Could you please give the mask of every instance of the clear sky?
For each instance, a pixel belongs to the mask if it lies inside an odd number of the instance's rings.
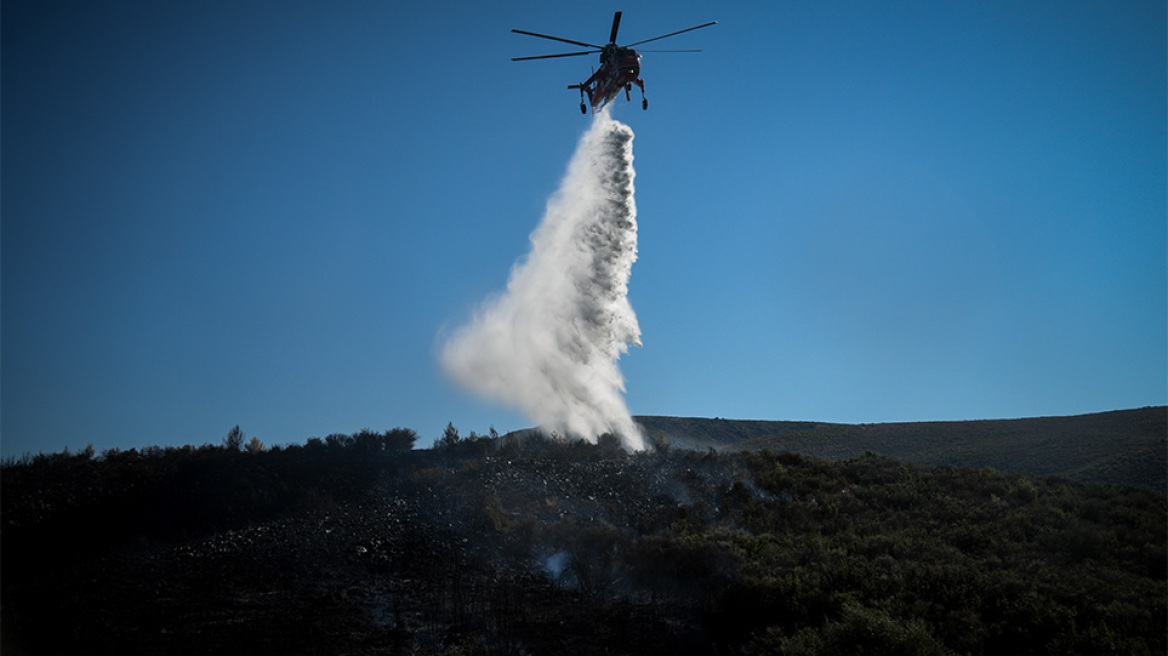
[[[9,0],[2,8],[2,387],[2,453],[218,442],[236,424],[271,445],[361,429],[414,428],[425,446],[451,421],[464,433],[527,427],[525,417],[468,396],[440,374],[437,346],[485,297],[503,288],[588,122],[568,85],[589,76],[592,57],[513,62],[509,58],[577,49],[509,32],[512,27],[604,43],[615,9],[624,11],[619,41],[628,43],[716,19],[720,24],[652,45],[705,50],[699,54],[645,54],[643,65],[650,110],[620,100],[614,115],[634,129],[640,255],[629,284],[645,343],[621,359],[633,414],[862,422],[995,418],[1083,413],[1168,403],[1165,2],[627,2],[617,5],[577,2],[68,2]]]

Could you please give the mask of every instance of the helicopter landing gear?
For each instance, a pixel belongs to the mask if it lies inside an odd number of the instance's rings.
[[[632,80],[638,87],[640,89],[642,97],[642,101],[641,105],[643,110],[648,110],[648,101],[645,95],[645,89],[643,80],[639,79]],[[631,83],[626,89],[626,97],[630,86]]]
[[[586,84],[583,83],[578,85],[572,85],[568,88],[578,89],[580,93],[580,103],[579,107],[582,114],[588,114],[588,109],[585,100],[585,90]],[[589,98],[591,98],[591,91],[589,91]]]

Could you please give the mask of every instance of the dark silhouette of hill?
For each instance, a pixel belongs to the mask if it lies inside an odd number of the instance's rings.
[[[1163,654],[1168,645],[1168,498],[1152,490],[966,467],[915,465],[870,452],[833,461],[794,453],[659,449],[630,455],[610,436],[593,445],[538,437],[464,438],[452,426],[431,450],[413,450],[413,431],[363,432],[268,449],[234,429],[221,446],[52,454],[5,462],[0,472],[0,651],[5,654],[847,654]]]
[[[702,449],[790,451],[835,460],[848,458],[870,451],[918,464],[987,467],[1008,471],[1020,471],[1043,476],[1061,476],[1080,481],[1145,486],[1168,493],[1168,407],[1153,407],[1075,416],[995,420],[869,424],[850,424],[659,417],[639,417],[635,419],[653,439],[665,439],[680,447]]]

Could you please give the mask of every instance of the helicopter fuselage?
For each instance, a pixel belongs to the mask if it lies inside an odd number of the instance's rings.
[[[634,84],[639,87],[644,95],[644,82],[640,78],[641,56],[635,49],[609,44],[600,54],[600,67],[586,82],[568,87],[579,89],[582,95],[587,94],[589,103],[594,110],[598,110],[611,101],[623,90],[628,93]]]

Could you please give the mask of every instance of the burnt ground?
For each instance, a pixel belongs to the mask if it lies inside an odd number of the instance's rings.
[[[837,463],[791,454],[663,451],[631,455],[609,440],[597,445],[539,440],[465,440],[428,451],[372,451],[341,439],[309,447],[250,453],[217,448],[45,457],[3,468],[2,653],[577,654],[864,653],[1163,653],[1165,645],[1165,499],[1152,491],[966,468],[916,466],[870,454]]]

